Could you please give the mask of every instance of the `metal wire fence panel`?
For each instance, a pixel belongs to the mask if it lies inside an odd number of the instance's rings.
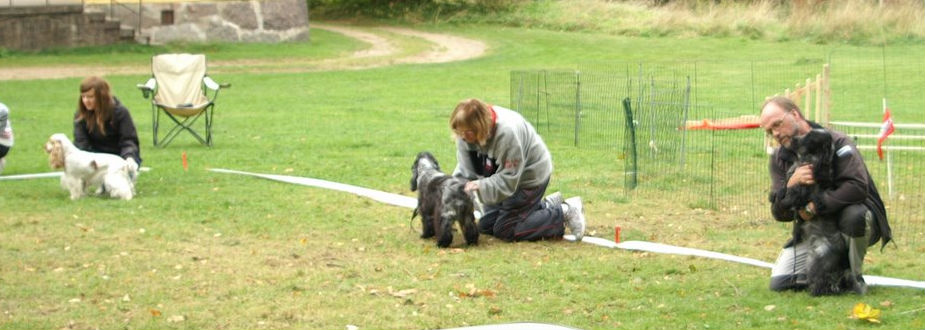
[[[897,127],[894,133],[886,139],[882,161],[878,155],[876,149],[879,127],[858,127],[861,125],[846,123],[834,123],[831,128],[845,133],[850,137],[854,138],[887,209],[887,213],[898,243],[923,242],[925,211],[925,179],[922,174],[922,170],[925,166],[925,124],[918,127]]]
[[[808,118],[813,118],[815,103],[829,107],[830,114],[821,113],[819,120],[881,122],[883,98],[886,94],[890,108],[903,109],[893,120],[923,122],[921,118],[909,118],[923,112],[908,109],[925,109],[925,59],[920,63],[893,63],[887,60],[856,60],[847,53],[837,51],[790,61],[710,61],[655,63],[603,63],[582,65],[578,70],[542,71],[516,71],[511,73],[511,105],[533,123],[549,144],[577,147],[574,152],[595,153],[612,160],[609,155],[619,155],[606,167],[619,173],[607,173],[608,183],[625,198],[665,198],[694,207],[715,209],[739,214],[747,220],[770,221],[768,195],[770,185],[764,132],[760,129],[696,130],[684,129],[697,121],[741,120],[755,123],[762,104],[767,97],[798,89],[828,73],[827,85],[820,84],[809,104],[802,98],[798,101]],[[925,242],[925,187],[918,173],[924,168],[925,152],[902,150],[891,151],[892,165],[879,162],[873,150],[863,150],[863,155],[887,205],[898,241]],[[925,139],[891,139],[890,146],[925,147]],[[834,125],[835,129],[861,136],[850,128]],[[622,175],[623,185],[617,185],[612,181]],[[925,136],[924,128],[919,132],[902,133]],[[877,125],[873,130],[864,134],[877,135]]]
[[[894,120],[898,123],[925,123],[925,93],[921,92],[925,84],[925,58],[919,61],[907,61],[901,62],[889,61],[860,60],[836,53],[831,60],[832,79],[831,84],[832,94],[832,119],[841,121],[878,122],[882,119],[882,105],[884,97],[889,107],[894,110]]]
[[[532,71],[512,72],[511,79],[511,107],[519,112],[532,123],[545,140],[562,142],[574,140],[577,123],[575,117],[578,101],[577,96],[579,92],[578,75],[573,71]]]

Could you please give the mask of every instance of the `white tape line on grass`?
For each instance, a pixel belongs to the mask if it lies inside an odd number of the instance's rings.
[[[215,172],[246,175],[284,182],[328,189],[336,190],[370,198],[387,204],[409,208],[415,208],[417,202],[416,198],[345,184],[316,179],[281,175],[264,174],[222,169],[209,169]],[[773,264],[759,260],[716,252],[643,241],[627,241],[618,243],[602,238],[585,236],[581,242],[606,247],[666,254],[671,254],[702,257],[746,264],[771,269]],[[865,281],[868,285],[905,287],[925,289],[925,282],[877,276],[865,275]],[[571,241],[575,239],[573,235],[565,235],[564,239]]]
[[[318,179],[280,175],[264,174],[223,169],[210,169],[210,171],[226,173],[246,175],[284,182],[315,187],[335,190],[355,194],[361,196],[367,197],[380,202],[392,205],[409,208],[415,208],[417,203],[417,199],[412,197],[389,193],[361,187]]]
[[[746,264],[761,267],[772,268],[774,264],[754,259],[698,249],[674,246],[658,243],[639,241],[626,241],[618,243],[605,239],[596,237],[586,237],[581,242],[607,247],[659,253],[702,257]],[[574,236],[570,235],[566,235],[568,240],[574,240]]]
[[[7,180],[21,180],[43,178],[50,178],[61,177],[63,174],[63,172],[59,171],[57,172],[49,172],[43,173],[25,174],[0,176],[0,181]],[[150,171],[150,167],[142,167],[138,169],[141,172],[145,172]]]
[[[702,257],[746,264],[770,269],[774,264],[754,259],[698,249],[674,246],[658,243],[639,241],[625,241],[620,243],[616,243],[606,239],[587,236],[583,238],[582,242],[610,248],[616,248],[667,254],[671,254]],[[869,285],[882,286],[908,287],[912,288],[925,289],[925,282],[870,275],[864,275],[865,282]],[[574,242],[574,235],[565,235],[564,238]]]
[[[0,176],[0,180],[21,180],[30,179],[43,178],[58,177],[62,176],[63,172],[48,172],[46,173],[24,174],[16,175]]]

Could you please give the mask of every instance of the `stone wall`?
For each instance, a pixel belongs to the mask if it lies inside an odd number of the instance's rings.
[[[53,47],[69,47],[103,45],[115,43],[121,41],[120,23],[116,21],[107,21],[104,13],[84,13],[82,5],[74,6],[20,7],[0,8],[0,47],[9,49],[33,51]]]
[[[141,42],[160,44],[177,41],[200,42],[265,42],[304,41],[310,39],[309,30],[308,9],[306,0],[228,0],[210,2],[142,3],[138,6],[103,8],[125,24],[141,29],[137,39]]]

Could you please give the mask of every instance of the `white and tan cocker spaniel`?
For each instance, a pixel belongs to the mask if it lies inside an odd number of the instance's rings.
[[[135,193],[134,185],[138,172],[138,164],[132,159],[127,160],[112,154],[87,152],[77,148],[65,134],[57,133],[50,136],[44,147],[49,156],[49,165],[54,169],[63,169],[64,173],[61,179],[61,186],[70,192],[70,199],[75,200],[88,194],[89,189],[96,187],[96,194],[107,194],[112,198],[127,200],[132,199]]]

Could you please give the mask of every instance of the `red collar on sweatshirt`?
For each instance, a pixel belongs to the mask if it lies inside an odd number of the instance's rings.
[[[491,113],[492,121],[491,135],[489,136],[489,140],[494,138],[495,135],[497,130],[497,114],[493,107],[493,105],[489,105],[489,109]]]

